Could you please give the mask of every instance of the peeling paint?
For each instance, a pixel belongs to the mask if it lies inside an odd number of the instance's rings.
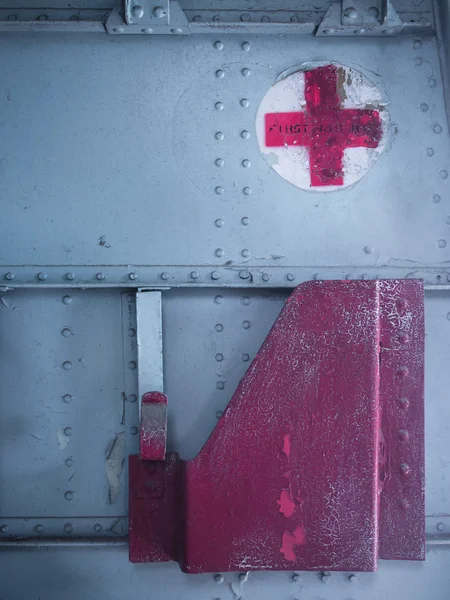
[[[282,540],[282,546],[280,550],[282,554],[284,554],[286,560],[291,562],[295,562],[296,558],[294,550],[296,546],[302,545],[306,545],[306,536],[305,531],[303,525],[299,525],[293,532],[286,530],[283,535]]]

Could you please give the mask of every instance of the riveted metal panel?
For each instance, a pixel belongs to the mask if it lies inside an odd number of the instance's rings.
[[[74,36],[33,37],[5,36],[0,41],[2,53],[10,56],[3,73],[4,107],[1,141],[5,223],[21,221],[21,237],[8,227],[1,239],[2,277],[12,273],[14,285],[64,284],[71,277],[72,285],[110,285],[114,283],[140,285],[232,284],[285,285],[289,273],[299,280],[312,277],[383,276],[385,267],[399,277],[424,275],[429,284],[447,275],[448,235],[446,198],[448,194],[449,144],[437,47],[434,39],[349,40],[231,36],[219,41],[213,36],[152,40],[94,37]],[[262,97],[283,71],[312,60],[330,60],[357,67],[386,92],[391,122],[389,148],[367,175],[353,189],[326,194],[300,191],[281,179],[262,158],[255,135],[255,115]]]

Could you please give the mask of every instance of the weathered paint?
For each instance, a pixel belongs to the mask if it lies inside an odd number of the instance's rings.
[[[143,395],[142,400],[140,430],[140,456],[141,460],[157,460],[161,461],[165,459],[167,430],[167,396],[160,392],[151,392]]]
[[[180,461],[176,455],[169,455],[164,463],[145,463],[132,456],[130,463],[130,559],[135,562],[176,559],[190,573],[257,569],[376,570],[378,557],[424,559],[423,361],[424,339],[423,316],[423,286],[418,280],[399,281],[333,281],[304,283],[293,292],[202,451],[194,460]],[[138,465],[157,465],[151,473]],[[399,399],[405,397],[411,401],[409,410]],[[405,429],[411,435],[397,434]]]

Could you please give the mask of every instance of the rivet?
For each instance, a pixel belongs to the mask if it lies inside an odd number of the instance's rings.
[[[42,525],[38,524],[35,528],[36,532],[41,533],[44,531],[44,527]]]
[[[149,28],[145,28],[141,29],[141,31],[143,34],[149,34],[153,33],[153,29]]]
[[[421,57],[416,57],[414,60],[414,64],[417,66],[421,66],[423,62]]]
[[[131,370],[135,370],[137,366],[137,365],[136,361],[129,361],[128,364],[128,369]]]
[[[222,227],[224,223],[223,219],[220,218],[215,220],[215,226],[219,228],[221,228]]]
[[[220,574],[215,574],[214,577],[215,582],[220,583],[222,583],[224,580],[223,576]]]
[[[72,525],[70,523],[66,523],[64,526],[64,529],[65,533],[72,533],[73,529]]]
[[[217,389],[223,390],[225,387],[225,383],[222,381],[218,381],[216,384]]]
[[[166,272],[162,272],[160,276],[162,280],[167,280],[169,278],[169,274]]]
[[[373,6],[368,9],[369,16],[370,15],[374,18],[378,18],[379,14],[379,11],[377,7]]]
[[[11,15],[8,15],[8,21],[14,21],[18,20],[18,19],[17,15],[13,14],[9,14]]]
[[[13,280],[15,276],[12,272],[8,272],[7,274],[6,272],[5,279],[8,280]]]
[[[65,460],[65,465],[68,467],[72,467],[73,465],[73,459],[69,458]]]
[[[250,49],[250,43],[245,41],[241,45],[242,50],[247,51],[251,50]]]
[[[215,160],[215,165],[219,167],[225,166],[224,165],[224,160],[221,158],[219,158]]]
[[[443,179],[447,179],[448,177],[448,171],[446,170],[441,170],[439,173],[440,177]]]
[[[241,300],[241,303],[246,306],[250,305],[251,302],[250,297],[246,296],[243,296]]]
[[[409,433],[407,430],[403,429],[402,429],[398,431],[398,436],[401,441],[408,441],[409,437]]]
[[[138,19],[142,18],[144,14],[144,10],[141,5],[137,5],[133,7],[132,12],[133,17],[137,18]]]
[[[290,19],[291,22],[299,22],[299,20],[300,20],[298,15],[292,15]]]
[[[364,248],[364,252],[367,254],[371,254],[373,252],[373,248],[371,246],[367,245]]]
[[[429,156],[430,157],[434,155],[434,149],[432,148],[427,148],[426,152],[427,156]]]
[[[243,353],[245,354],[242,354],[242,361],[244,362],[248,362],[250,358],[250,357],[247,353]]]
[[[72,367],[72,363],[70,361],[67,361],[63,362],[62,366],[64,370],[70,370]]]
[[[328,572],[323,572],[321,576],[321,581],[324,583],[328,583],[328,582],[331,578],[331,574]]]
[[[71,491],[66,491],[64,494],[64,498],[68,501],[72,500],[73,498],[73,492]]]
[[[131,394],[127,396],[129,397],[127,398],[130,403],[135,403],[137,400],[137,396],[135,394]]]
[[[246,320],[245,319],[242,323],[242,327],[245,329],[249,329],[251,326],[251,325],[250,321]]]
[[[224,253],[224,250],[221,248],[217,248],[214,253],[216,257],[223,257]]]
[[[349,7],[345,9],[344,14],[347,17],[351,19],[356,19],[357,17],[357,12],[355,8],[353,7]]]
[[[422,41],[420,40],[415,40],[413,44],[413,49],[417,50],[421,48],[422,46]]]
[[[241,255],[245,258],[249,257],[250,255],[250,251],[248,249],[244,249],[241,251]]]
[[[43,281],[47,279],[47,277],[46,273],[40,272],[37,276],[38,280]]]
[[[126,298],[129,303],[134,303],[135,301],[135,295],[130,293],[131,294],[127,294]]]
[[[102,526],[99,524],[94,524],[93,528],[95,532],[99,533],[102,529]]]
[[[192,22],[201,22],[202,20],[202,19],[201,15],[195,15],[192,20],[194,21]]]
[[[224,109],[224,104],[221,102],[216,102],[215,105],[214,104],[216,110],[221,111]]]
[[[448,225],[450,225],[450,216],[447,216],[445,220],[445,223]]]
[[[269,16],[267,15],[263,15],[261,18],[261,22],[266,22],[264,23],[271,22],[271,20]]]
[[[326,35],[331,35],[335,33],[335,29],[331,28],[327,28],[323,29],[323,34]]]
[[[163,18],[165,15],[166,17],[167,12],[162,6],[157,6],[153,9],[152,13],[155,18]]]
[[[222,295],[216,295],[214,300],[216,304],[222,304],[224,299]]]
[[[215,356],[215,360],[218,362],[222,362],[224,358],[223,354],[219,353],[218,352]]]
[[[128,336],[131,338],[136,336],[136,329],[132,328],[129,328],[128,331]]]
[[[138,431],[138,428],[136,426],[132,426],[130,429],[131,436],[132,435],[137,435]]]
[[[422,112],[427,112],[429,109],[429,107],[427,103],[421,103],[420,108]]]
[[[287,280],[292,282],[295,278],[293,274],[291,273],[287,273],[286,278]]]
[[[245,77],[249,77],[251,74],[251,70],[248,68],[244,68],[243,70],[242,68],[241,74]]]
[[[220,275],[218,271],[213,271],[211,274],[211,279],[216,280],[218,280],[220,277]]]
[[[247,108],[248,107],[250,103],[248,99],[244,98],[240,100],[240,105],[245,108]]]
[[[68,328],[63,328],[61,332],[61,334],[65,337],[69,337],[67,336],[71,335],[71,330]]]
[[[242,270],[240,271],[239,272],[239,276],[240,278],[245,280],[249,278],[250,276],[249,272],[246,270]]]
[[[438,240],[438,247],[442,249],[446,247],[447,243],[446,240],[442,239]]]
[[[294,583],[299,581],[301,578],[299,574],[295,573],[292,576],[292,580]]]
[[[217,186],[215,189],[215,193],[219,195],[223,195],[224,191],[224,188],[220,186]]]
[[[442,126],[438,124],[436,124],[435,126],[434,124],[433,131],[437,134],[443,133],[442,132]]]
[[[390,35],[394,33],[394,30],[392,29],[384,29],[386,30],[382,30],[382,34],[385,35]]]
[[[222,141],[224,138],[224,134],[221,132],[216,132],[215,137],[216,140]]]
[[[216,412],[216,418],[219,419],[223,416],[223,411],[219,410],[217,411]],[[218,599],[217,599],[215,600],[220,600]]]
[[[72,435],[72,428],[70,427],[66,427],[64,430],[64,435],[68,436],[68,437]]]
[[[105,275],[102,273],[100,272],[96,274],[97,281],[98,280],[103,280],[105,279]]]
[[[401,366],[398,370],[397,372],[399,376],[404,377],[406,377],[409,373],[409,371],[407,367],[405,366]]]
[[[438,194],[434,194],[432,197],[433,202],[435,203],[439,203],[441,200],[441,196]]]
[[[349,580],[351,583],[355,583],[357,582],[357,578],[355,574],[351,574],[350,576],[349,574]]]
[[[408,464],[404,463],[403,462],[400,466],[400,472],[405,476],[410,474],[411,470]]]
[[[268,282],[270,278],[270,275],[267,273],[263,273],[262,276],[262,278],[264,282]]]
[[[190,277],[195,280],[199,278],[199,273],[197,271],[193,271],[190,273]]]
[[[184,31],[180,28],[173,28],[172,30],[171,28],[171,33],[174,34],[180,34]]]
[[[62,299],[63,303],[66,305],[68,305],[72,303],[72,299],[69,295],[65,295]]]
[[[241,224],[245,226],[247,226],[249,223],[249,217],[246,217],[246,216],[241,219]]]
[[[221,41],[218,41],[214,42],[214,48],[217,50],[222,50],[224,46],[222,42]]]
[[[354,31],[354,33],[357,35],[362,35],[364,34],[366,30],[363,28],[359,28]]]
[[[240,135],[244,139],[248,139],[250,138],[250,134],[249,131],[245,130],[243,130]]]
[[[0,528],[0,532],[3,534],[4,534],[8,533],[9,529],[10,528],[6,525],[2,525]]]
[[[117,27],[113,29],[114,33],[120,34],[124,33],[124,28],[122,27]]]
[[[428,85],[432,88],[434,88],[436,85],[436,79],[432,78],[431,77],[428,81]]]
[[[70,403],[72,399],[72,396],[70,394],[66,394],[62,396],[64,403]]]
[[[438,523],[437,523],[436,527],[438,531],[443,531],[445,526],[444,527],[444,523],[440,522]]]
[[[66,279],[70,281],[74,279],[75,277],[74,273],[70,272],[67,272],[65,278],[66,276]]]
[[[137,276],[135,272],[130,272],[128,276],[130,280],[136,280],[137,278]]]
[[[216,323],[215,330],[218,332],[222,332],[224,328],[222,324],[220,323],[218,323],[217,325]]]
[[[220,69],[216,71],[215,74],[217,78],[224,78],[225,74],[226,73],[222,70]]]
[[[250,14],[246,13],[245,13],[240,16],[240,20],[243,22],[249,22],[251,19]]]
[[[405,397],[401,397],[398,402],[401,409],[406,409],[408,408],[410,404],[409,399]]]
[[[251,195],[252,191],[250,187],[245,187],[243,190],[244,195]]]
[[[248,168],[252,165],[251,164],[250,160],[246,159],[244,159],[241,164],[244,168]]]
[[[221,21],[221,19],[220,15],[214,15],[212,20],[214,21],[212,22],[217,22]]]

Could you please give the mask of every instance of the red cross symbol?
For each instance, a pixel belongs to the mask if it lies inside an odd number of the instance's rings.
[[[329,65],[305,71],[305,90],[306,112],[269,113],[265,115],[265,142],[267,147],[296,146],[303,146],[309,149],[310,186],[339,186],[344,184],[343,160],[345,149],[358,147],[377,148],[382,137],[382,128],[379,112],[372,109],[340,109],[341,101],[337,66]]]

